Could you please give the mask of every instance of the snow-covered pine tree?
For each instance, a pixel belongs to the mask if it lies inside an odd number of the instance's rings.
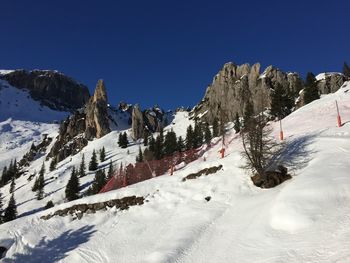
[[[12,194],[7,207],[5,210],[4,215],[4,222],[8,222],[13,220],[16,219],[17,215],[17,207],[16,202],[14,196],[14,194]]]

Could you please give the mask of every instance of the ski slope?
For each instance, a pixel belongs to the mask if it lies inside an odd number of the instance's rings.
[[[218,159],[220,144],[212,147],[206,154],[206,161],[202,158],[175,172],[173,176],[166,175],[110,192],[58,205],[48,211],[39,210],[49,199],[59,204],[63,201],[64,187],[69,177],[71,167],[80,164],[81,154],[77,155],[60,163],[57,170],[45,175],[49,183],[45,187],[46,197],[40,201],[35,200],[34,193],[30,191],[31,184],[24,178],[19,179],[15,193],[20,215],[29,210],[31,214],[0,226],[0,244],[9,248],[4,262],[194,262],[350,262],[350,83],[346,82],[336,93],[327,95],[294,112],[282,121],[285,138],[285,149],[277,161],[287,166],[293,175],[292,179],[272,189],[261,189],[254,186],[246,172],[242,170],[241,145],[239,138],[231,129],[226,137],[228,142],[225,159]],[[56,217],[44,222],[40,217],[59,209],[80,203],[93,203],[131,195],[145,196],[148,202],[141,206],[132,207],[126,211],[106,210],[83,216],[82,220],[73,220],[72,216]],[[123,150],[117,147],[118,130],[90,143],[82,152],[87,163],[93,150],[106,146],[107,160],[99,166],[107,166],[111,159],[116,163],[134,162],[139,145],[135,144]],[[193,172],[219,164],[223,164],[223,169],[214,174],[182,182],[182,178]],[[188,113],[183,112],[176,115],[171,127],[181,135],[189,123]],[[338,128],[336,119],[335,99],[337,100],[344,125]],[[277,137],[279,133],[279,123],[272,123],[273,135]],[[92,180],[93,173],[81,179],[82,186]],[[39,159],[30,169],[39,169],[43,160]],[[1,189],[7,201],[8,186]],[[205,199],[208,195],[212,198],[208,203]]]

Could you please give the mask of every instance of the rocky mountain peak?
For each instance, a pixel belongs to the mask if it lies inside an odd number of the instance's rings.
[[[93,97],[93,102],[98,102],[96,101],[101,100],[107,102],[108,102],[106,90],[104,82],[101,78],[100,80],[98,80],[95,91]]]
[[[30,71],[24,70],[15,70],[11,71],[7,71],[3,74],[0,74],[0,79],[7,81],[10,85],[19,89],[27,89],[33,99],[39,101],[44,105],[54,110],[74,112],[77,109],[83,107],[88,100],[90,96],[88,88],[69,77],[57,71],[47,70],[34,70]]]

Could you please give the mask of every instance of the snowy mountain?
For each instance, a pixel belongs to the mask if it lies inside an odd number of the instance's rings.
[[[130,140],[131,131],[125,126],[114,130],[101,138],[93,140],[79,153],[58,163],[56,171],[48,172],[49,161],[45,161],[45,155],[38,158],[28,167],[28,173],[16,180],[15,194],[19,219],[0,225],[0,245],[9,248],[3,262],[204,262],[350,262],[350,256],[350,179],[349,175],[350,131],[350,82],[346,82],[337,92],[327,95],[297,110],[282,120],[285,139],[284,150],[279,158],[291,171],[293,178],[272,189],[261,189],[254,186],[248,173],[240,167],[243,163],[241,155],[242,148],[240,138],[229,123],[225,158],[219,158],[220,138],[212,139],[213,146],[206,151],[202,157],[176,170],[172,176],[168,174],[106,193],[82,198],[72,202],[64,203],[64,193],[72,167],[79,167],[83,153],[86,161],[90,160],[93,150],[106,149],[106,160],[98,166],[107,168],[110,161],[117,165],[134,163],[140,147],[145,147],[134,141],[127,149],[120,148],[117,143],[120,132],[127,132]],[[4,120],[1,124],[1,162],[20,156],[30,144],[28,138],[39,139],[42,133],[47,133],[49,137],[56,137],[58,130],[56,124],[46,124],[36,128],[32,122]],[[79,220],[76,215],[56,216],[46,220],[40,218],[58,210],[70,207],[75,204],[90,204],[133,195],[145,197],[144,204],[131,207],[127,210],[109,209],[85,215]],[[40,169],[43,161],[47,168],[44,200],[36,200],[35,193],[31,191],[34,181],[28,181],[29,176]],[[165,130],[173,130],[184,138],[188,124],[194,124],[186,111],[175,113],[174,119]],[[224,167],[216,173],[190,180],[182,181],[185,176],[203,169],[220,165]],[[87,176],[80,178],[83,193],[93,180],[94,173],[89,172]],[[337,100],[344,125],[337,127],[335,100]],[[0,189],[4,197],[3,203],[7,204],[9,197],[9,184]],[[278,138],[280,123],[271,123],[274,135]],[[49,199],[55,203],[55,207],[42,211]],[[19,145],[10,145],[9,140]],[[20,124],[13,128],[15,122]]]

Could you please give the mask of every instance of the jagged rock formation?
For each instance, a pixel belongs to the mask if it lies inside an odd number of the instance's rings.
[[[133,107],[132,114],[132,138],[136,140],[143,137],[144,129],[144,119],[143,114],[138,104]]]
[[[336,92],[343,84],[346,80],[346,78],[343,74],[339,73],[325,73],[317,76],[316,79],[318,79],[317,85],[319,90],[321,94],[327,94]]]
[[[288,170],[285,166],[279,165],[276,170],[270,171],[266,171],[262,177],[258,174],[254,175],[251,179],[255,186],[262,188],[271,188],[276,186],[282,183],[287,180],[291,179],[292,177],[289,173],[288,175]]]
[[[145,132],[146,131],[150,133],[155,132],[159,132],[161,128],[165,127],[169,123],[171,111],[166,113],[163,112],[160,108],[156,106],[150,109],[147,109],[142,112],[139,105],[134,105],[132,113],[132,137],[136,140],[142,138]]]
[[[4,79],[11,85],[20,89],[27,89],[33,99],[40,101],[43,104],[54,110],[67,111],[73,111],[85,105],[90,96],[89,91],[87,87],[56,71],[40,70],[27,71],[25,70],[15,70],[15,71],[2,75],[0,73],[0,79]]]
[[[77,153],[88,144],[88,140],[92,140],[94,138],[100,138],[110,132],[109,122],[107,108],[107,96],[103,80],[99,80],[93,97],[91,97],[84,110],[82,109],[76,112],[61,124],[58,137],[47,158],[51,157],[56,158],[56,161],[59,162],[69,156]]]
[[[111,131],[109,125],[107,103],[108,101],[105,86],[103,80],[99,80],[96,87],[94,95],[90,100],[86,107],[86,128],[85,135],[88,140],[90,140],[93,138],[100,138],[107,134]]]
[[[260,75],[260,63],[254,64],[251,68],[249,64],[245,64],[238,66],[231,62],[224,65],[224,66],[214,78],[212,83],[207,89],[203,99],[193,110],[194,115],[202,118],[209,123],[212,123],[215,117],[223,116],[225,121],[232,121],[237,113],[242,117],[245,106],[249,100],[253,103],[255,112],[270,106],[271,102],[270,92],[278,85],[282,85],[283,89],[289,89],[290,92],[297,94],[303,88],[303,82],[297,73],[285,73],[277,69],[270,66]]]
[[[44,153],[45,154],[47,148],[51,143],[53,139],[45,134],[44,133],[43,140],[37,145],[36,145],[33,143],[30,149],[22,158],[18,163],[18,164],[20,167],[29,166],[31,162],[37,158],[39,156]]]

